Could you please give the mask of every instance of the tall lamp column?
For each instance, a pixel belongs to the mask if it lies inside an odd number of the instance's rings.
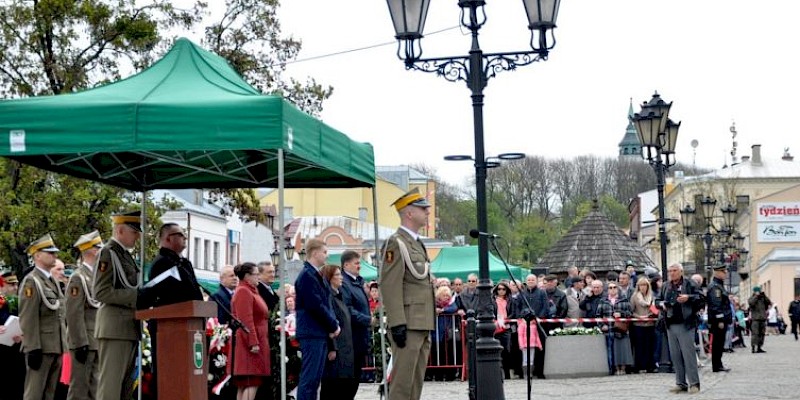
[[[658,230],[659,234],[662,277],[666,280],[667,262],[667,238],[666,225],[668,221],[665,214],[664,193],[666,174],[669,168],[675,164],[675,148],[680,122],[676,123],[669,119],[669,113],[672,103],[666,103],[656,91],[649,102],[645,102],[641,107],[641,112],[633,115],[631,119],[636,129],[640,142],[643,147],[643,158],[647,159],[657,176],[658,216]]]
[[[406,68],[426,72],[432,72],[452,82],[464,81],[471,92],[474,129],[476,192],[477,227],[480,232],[487,232],[488,225],[486,191],[487,161],[484,152],[483,101],[483,91],[489,79],[499,72],[513,70],[518,67],[546,59],[555,42],[553,36],[560,0],[523,0],[531,36],[531,50],[497,53],[484,53],[479,46],[479,31],[487,19],[484,9],[486,0],[459,0],[458,4],[461,9],[461,25],[471,32],[471,46],[468,56],[459,56],[436,58],[422,58],[421,40],[430,0],[387,0],[398,43],[398,57],[404,61]],[[489,272],[488,239],[484,234],[478,237],[479,269],[477,324],[478,337],[476,344],[478,361],[470,373],[477,376],[476,398],[490,400],[504,399],[501,360],[502,345],[493,337],[495,317],[492,306]]]

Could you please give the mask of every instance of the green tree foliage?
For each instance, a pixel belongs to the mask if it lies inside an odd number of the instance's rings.
[[[0,7],[0,89],[5,97],[11,97],[67,93],[119,78],[121,66],[130,65],[137,69],[149,65],[156,53],[153,51],[162,40],[162,33],[170,29],[188,29],[200,21],[204,3],[199,2],[189,9],[178,9],[168,0],[154,0],[147,2],[131,0],[10,0]]]
[[[280,29],[280,24],[277,15],[279,0],[226,0],[226,10],[221,19],[205,28],[204,44],[212,51],[222,56],[250,83],[263,92],[282,95],[308,113],[318,116],[322,109],[322,102],[332,95],[333,87],[323,86],[310,77],[303,83],[294,79],[285,80],[282,75],[287,62],[296,59],[301,47],[301,42],[291,37],[282,37]]]
[[[0,168],[5,175],[0,181],[0,228],[0,259],[7,260],[18,273],[28,265],[28,257],[25,251],[29,243],[47,233],[51,234],[56,244],[61,250],[59,257],[67,263],[75,262],[76,254],[70,249],[80,235],[98,229],[106,240],[111,234],[110,214],[138,209],[142,197],[107,185],[84,181],[63,175],[49,173],[35,168],[19,168],[16,161],[0,159]],[[162,214],[165,208],[174,208],[175,204],[165,201],[155,202],[150,198],[147,205],[147,217],[152,225],[159,226],[158,216]],[[154,256],[157,249],[155,240],[150,235],[147,241],[149,256]]]
[[[128,72],[142,70],[163,54],[173,41],[172,33],[193,30],[201,25],[209,4],[197,0],[182,9],[169,0],[7,0],[0,3],[0,95],[7,98],[69,93],[117,80]],[[139,195],[116,188],[43,171],[9,160],[1,159],[0,166],[0,259],[20,268],[28,263],[24,250],[30,241],[50,231],[58,245],[65,250],[82,234],[98,228],[106,238],[110,232],[109,214],[134,206]],[[276,15],[278,0],[226,0],[224,15],[200,30],[205,32],[204,44],[228,59],[231,65],[253,85],[265,92],[282,94],[300,108],[316,116],[322,109],[322,102],[332,94],[332,88],[321,85],[309,77],[305,83],[281,78],[286,62],[295,59],[301,47],[300,41],[282,36]],[[237,211],[246,221],[263,219],[254,190],[220,189],[211,191],[211,198],[221,204],[228,214]],[[150,221],[156,222],[161,210],[175,206],[161,201],[148,206]],[[66,253],[61,256],[68,262],[73,258]],[[156,241],[147,239],[148,247]]]

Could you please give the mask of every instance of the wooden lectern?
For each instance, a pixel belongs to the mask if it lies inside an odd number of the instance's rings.
[[[157,358],[157,387],[159,399],[176,399],[208,400],[208,368],[207,361],[208,353],[205,334],[205,322],[207,318],[217,316],[217,306],[214,302],[196,301],[188,301],[150,309],[137,311],[135,315],[138,320],[156,320],[158,325],[156,346]]]

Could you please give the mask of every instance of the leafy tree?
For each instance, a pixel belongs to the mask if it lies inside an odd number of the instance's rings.
[[[263,92],[281,94],[306,112],[318,116],[322,109],[322,102],[332,95],[333,88],[323,86],[310,77],[304,83],[294,79],[284,80],[282,76],[287,62],[296,58],[301,48],[301,42],[291,37],[282,37],[277,16],[279,0],[226,0],[226,10],[220,20],[206,27],[204,43],[214,52],[222,56],[250,83]]]
[[[34,168],[19,168],[16,161],[0,159],[0,167],[6,175],[6,179],[0,179],[0,211],[0,259],[10,260],[11,267],[18,273],[28,266],[28,257],[25,251],[29,243],[47,233],[51,234],[56,244],[61,250],[59,257],[67,263],[75,262],[77,254],[72,251],[72,245],[80,235],[97,229],[106,240],[111,234],[110,214],[135,209],[141,202],[141,195],[128,192],[106,185],[81,180],[63,175],[50,173]],[[174,208],[175,204],[163,201],[157,203],[150,197],[147,205],[149,225],[158,226],[160,222],[158,218],[166,208]],[[151,232],[146,241],[148,258],[152,258],[157,250],[157,243]]]
[[[171,45],[173,39],[168,32],[194,29],[200,24],[208,6],[206,2],[197,1],[184,8],[176,7],[171,0],[7,0],[0,4],[0,94],[4,97],[20,97],[69,93],[119,79],[124,70],[146,68]],[[57,243],[66,248],[79,235],[98,228],[106,237],[109,230],[108,216],[135,201],[137,195],[117,188],[43,171],[4,158],[0,163],[0,194],[0,260],[7,259],[19,269],[28,262],[24,250],[28,243],[43,233],[52,232]],[[282,94],[306,112],[317,115],[322,109],[322,102],[332,94],[332,88],[317,84],[311,77],[305,82],[281,79],[285,63],[295,58],[302,47],[299,41],[282,37],[276,14],[278,0],[226,0],[226,10],[221,19],[205,28],[204,44],[228,59],[231,65],[253,85],[266,92]],[[236,210],[245,220],[263,219],[254,190],[220,189],[211,191],[212,196],[229,214]],[[153,205],[147,208],[157,212],[170,204]],[[154,213],[149,220],[157,221]]]

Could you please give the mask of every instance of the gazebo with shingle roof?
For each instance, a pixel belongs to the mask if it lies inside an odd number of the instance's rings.
[[[629,260],[636,266],[636,272],[642,272],[646,266],[656,267],[653,262],[639,245],[628,237],[624,232],[614,225],[608,217],[600,211],[595,199],[592,211],[551,247],[535,266],[539,268],[546,267],[549,274],[564,275],[568,267],[575,265],[581,270],[585,268],[589,269],[600,277],[611,271],[622,271]]]

